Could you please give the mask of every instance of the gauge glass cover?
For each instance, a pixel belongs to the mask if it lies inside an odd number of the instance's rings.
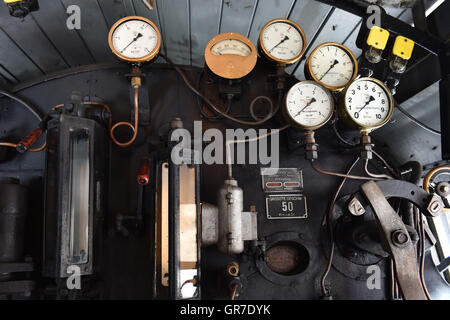
[[[374,128],[382,125],[388,121],[392,113],[391,96],[387,88],[373,79],[367,78],[361,78],[349,85],[345,93],[345,107],[346,111],[350,117],[355,123],[364,128]]]
[[[222,55],[229,55],[248,56],[251,52],[252,51],[250,47],[241,41],[240,41],[236,39],[225,39],[218,42],[211,47],[211,52],[215,55],[217,56]]]
[[[286,98],[286,111],[288,116],[294,124],[303,129],[312,130],[316,129],[324,125],[332,116],[334,109],[334,100],[329,90],[319,84],[312,81],[303,81],[294,85],[288,92]]]
[[[279,60],[289,62],[302,54],[305,46],[304,37],[297,27],[290,23],[282,21],[276,21],[266,26],[263,30],[261,36],[261,44],[264,48],[267,54],[272,57]]]
[[[312,79],[322,84],[331,90],[338,90],[343,88],[353,81],[356,76],[358,71],[358,67],[356,59],[349,49],[342,45],[335,43],[325,43],[316,48],[312,53],[308,59],[307,64],[308,71]]]
[[[112,28],[110,34],[110,45],[112,50],[119,58],[130,61],[147,61],[154,57],[159,50],[160,42],[160,35],[158,30],[146,19],[129,17],[127,20],[119,21]]]

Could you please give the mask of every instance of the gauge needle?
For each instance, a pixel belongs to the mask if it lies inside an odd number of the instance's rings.
[[[335,65],[339,63],[339,61],[335,59],[333,63],[329,68],[321,77],[319,80],[323,80],[322,79],[326,74],[328,74],[328,73]]]
[[[136,37],[124,48],[121,51],[122,54],[130,45],[136,41],[141,37],[144,36],[140,33],[138,33]]]
[[[366,102],[364,106],[363,105],[357,113],[359,114],[370,102],[371,102],[375,100],[376,99],[372,96],[370,96],[370,97],[367,102]]]
[[[294,118],[301,114],[305,109],[313,103],[317,101],[316,100],[314,97],[306,104],[306,106],[299,111],[294,117]]]
[[[285,36],[280,42],[271,49],[270,48],[269,53],[274,49],[287,40],[289,40],[289,37],[287,36]]]

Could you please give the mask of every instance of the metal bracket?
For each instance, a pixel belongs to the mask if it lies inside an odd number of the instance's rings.
[[[375,182],[370,181],[360,186],[372,209],[382,229],[382,238],[387,246],[393,258],[398,281],[405,300],[428,300],[422,287],[417,268],[415,249],[404,224],[399,216],[391,206],[380,189]]]

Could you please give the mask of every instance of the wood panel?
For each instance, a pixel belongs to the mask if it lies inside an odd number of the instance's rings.
[[[248,35],[249,39],[256,45],[259,37],[260,32],[263,26],[269,21],[273,19],[280,18],[287,18],[296,0],[259,0],[257,6],[253,20]]]
[[[108,29],[106,21],[97,0],[61,0],[65,8],[71,5],[76,5],[80,7],[81,13],[81,29],[77,31],[85,43],[94,58],[95,62],[98,63],[112,61],[116,60],[109,48],[107,38],[109,29]]]
[[[7,79],[11,78],[13,82],[15,78],[20,81],[25,81],[42,75],[43,73],[35,63],[10,39],[6,33],[0,28],[0,64],[3,70],[2,74]]]
[[[303,0],[297,0],[290,14],[289,19],[295,22],[301,26],[305,33],[307,45],[314,40],[313,38],[328,14],[332,9],[332,7],[328,5],[321,3],[317,1]],[[295,64],[287,67],[286,70],[289,74],[293,72],[297,65]]]
[[[204,63],[204,50],[210,39],[218,33],[222,10],[222,0],[190,0],[190,12],[191,34],[191,58],[193,66],[202,66]]]
[[[67,16],[66,9],[59,0],[55,1],[44,0],[39,2],[40,10],[32,13],[32,17],[55,46],[68,64],[71,67],[93,63],[94,61],[93,57],[78,33],[77,30],[69,30],[67,27]],[[48,16],[52,17],[50,20]]]
[[[230,32],[236,32],[246,36],[250,27],[250,26],[258,0],[224,0],[222,6],[222,15],[220,28],[219,33]]]
[[[166,54],[175,64],[190,65],[191,61],[190,56],[191,52],[190,43],[189,0],[165,0],[163,1],[156,1],[158,7],[160,20],[163,32],[163,41],[165,44]]]
[[[20,19],[10,16],[7,6],[3,4],[0,7],[0,14],[1,28],[14,42],[18,46],[30,57],[39,68],[45,72],[50,72],[59,70],[68,67],[68,65],[44,32],[39,27],[31,15],[26,16],[24,19]]]
[[[128,15],[127,13],[127,9],[125,6],[124,2],[121,0],[98,0],[100,7],[107,24],[109,30],[113,24],[118,20]]]
[[[320,33],[316,38],[310,45],[305,55],[307,57],[309,53],[317,46],[322,43],[331,41],[341,43],[347,38],[359,23],[361,19],[360,17],[337,8],[336,8],[328,20],[324,25]],[[305,79],[304,70],[305,58],[297,67],[294,74],[299,80]]]

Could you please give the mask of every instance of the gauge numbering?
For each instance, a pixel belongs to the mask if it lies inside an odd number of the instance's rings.
[[[264,26],[261,32],[259,42],[260,48],[264,56],[271,61],[282,64],[292,64],[299,60],[303,54],[306,46],[306,40],[304,32],[297,24],[292,21],[284,19],[277,19],[269,22]]]
[[[110,29],[109,42],[112,52],[121,59],[131,62],[142,62],[149,61],[154,58],[159,51],[160,47],[160,34],[158,29],[150,20],[140,17],[127,17],[120,20]]]
[[[361,129],[376,128],[382,126],[388,121],[392,114],[393,108],[392,101],[392,97],[388,89],[378,80],[371,78],[360,78],[349,85],[346,90],[344,98],[345,110],[351,120],[355,122]]]
[[[329,121],[334,111],[334,102],[333,97],[328,89],[321,85],[313,81],[302,81],[294,85],[288,92],[286,96],[285,107],[285,115],[287,116],[287,120],[295,127],[305,130],[314,130],[319,128]]]
[[[328,43],[323,43],[313,50],[306,63],[306,73],[309,77],[309,78],[318,82],[331,90],[339,90],[345,87],[354,80],[358,72],[358,65],[356,59],[351,51],[346,47],[340,44],[339,43]]]

